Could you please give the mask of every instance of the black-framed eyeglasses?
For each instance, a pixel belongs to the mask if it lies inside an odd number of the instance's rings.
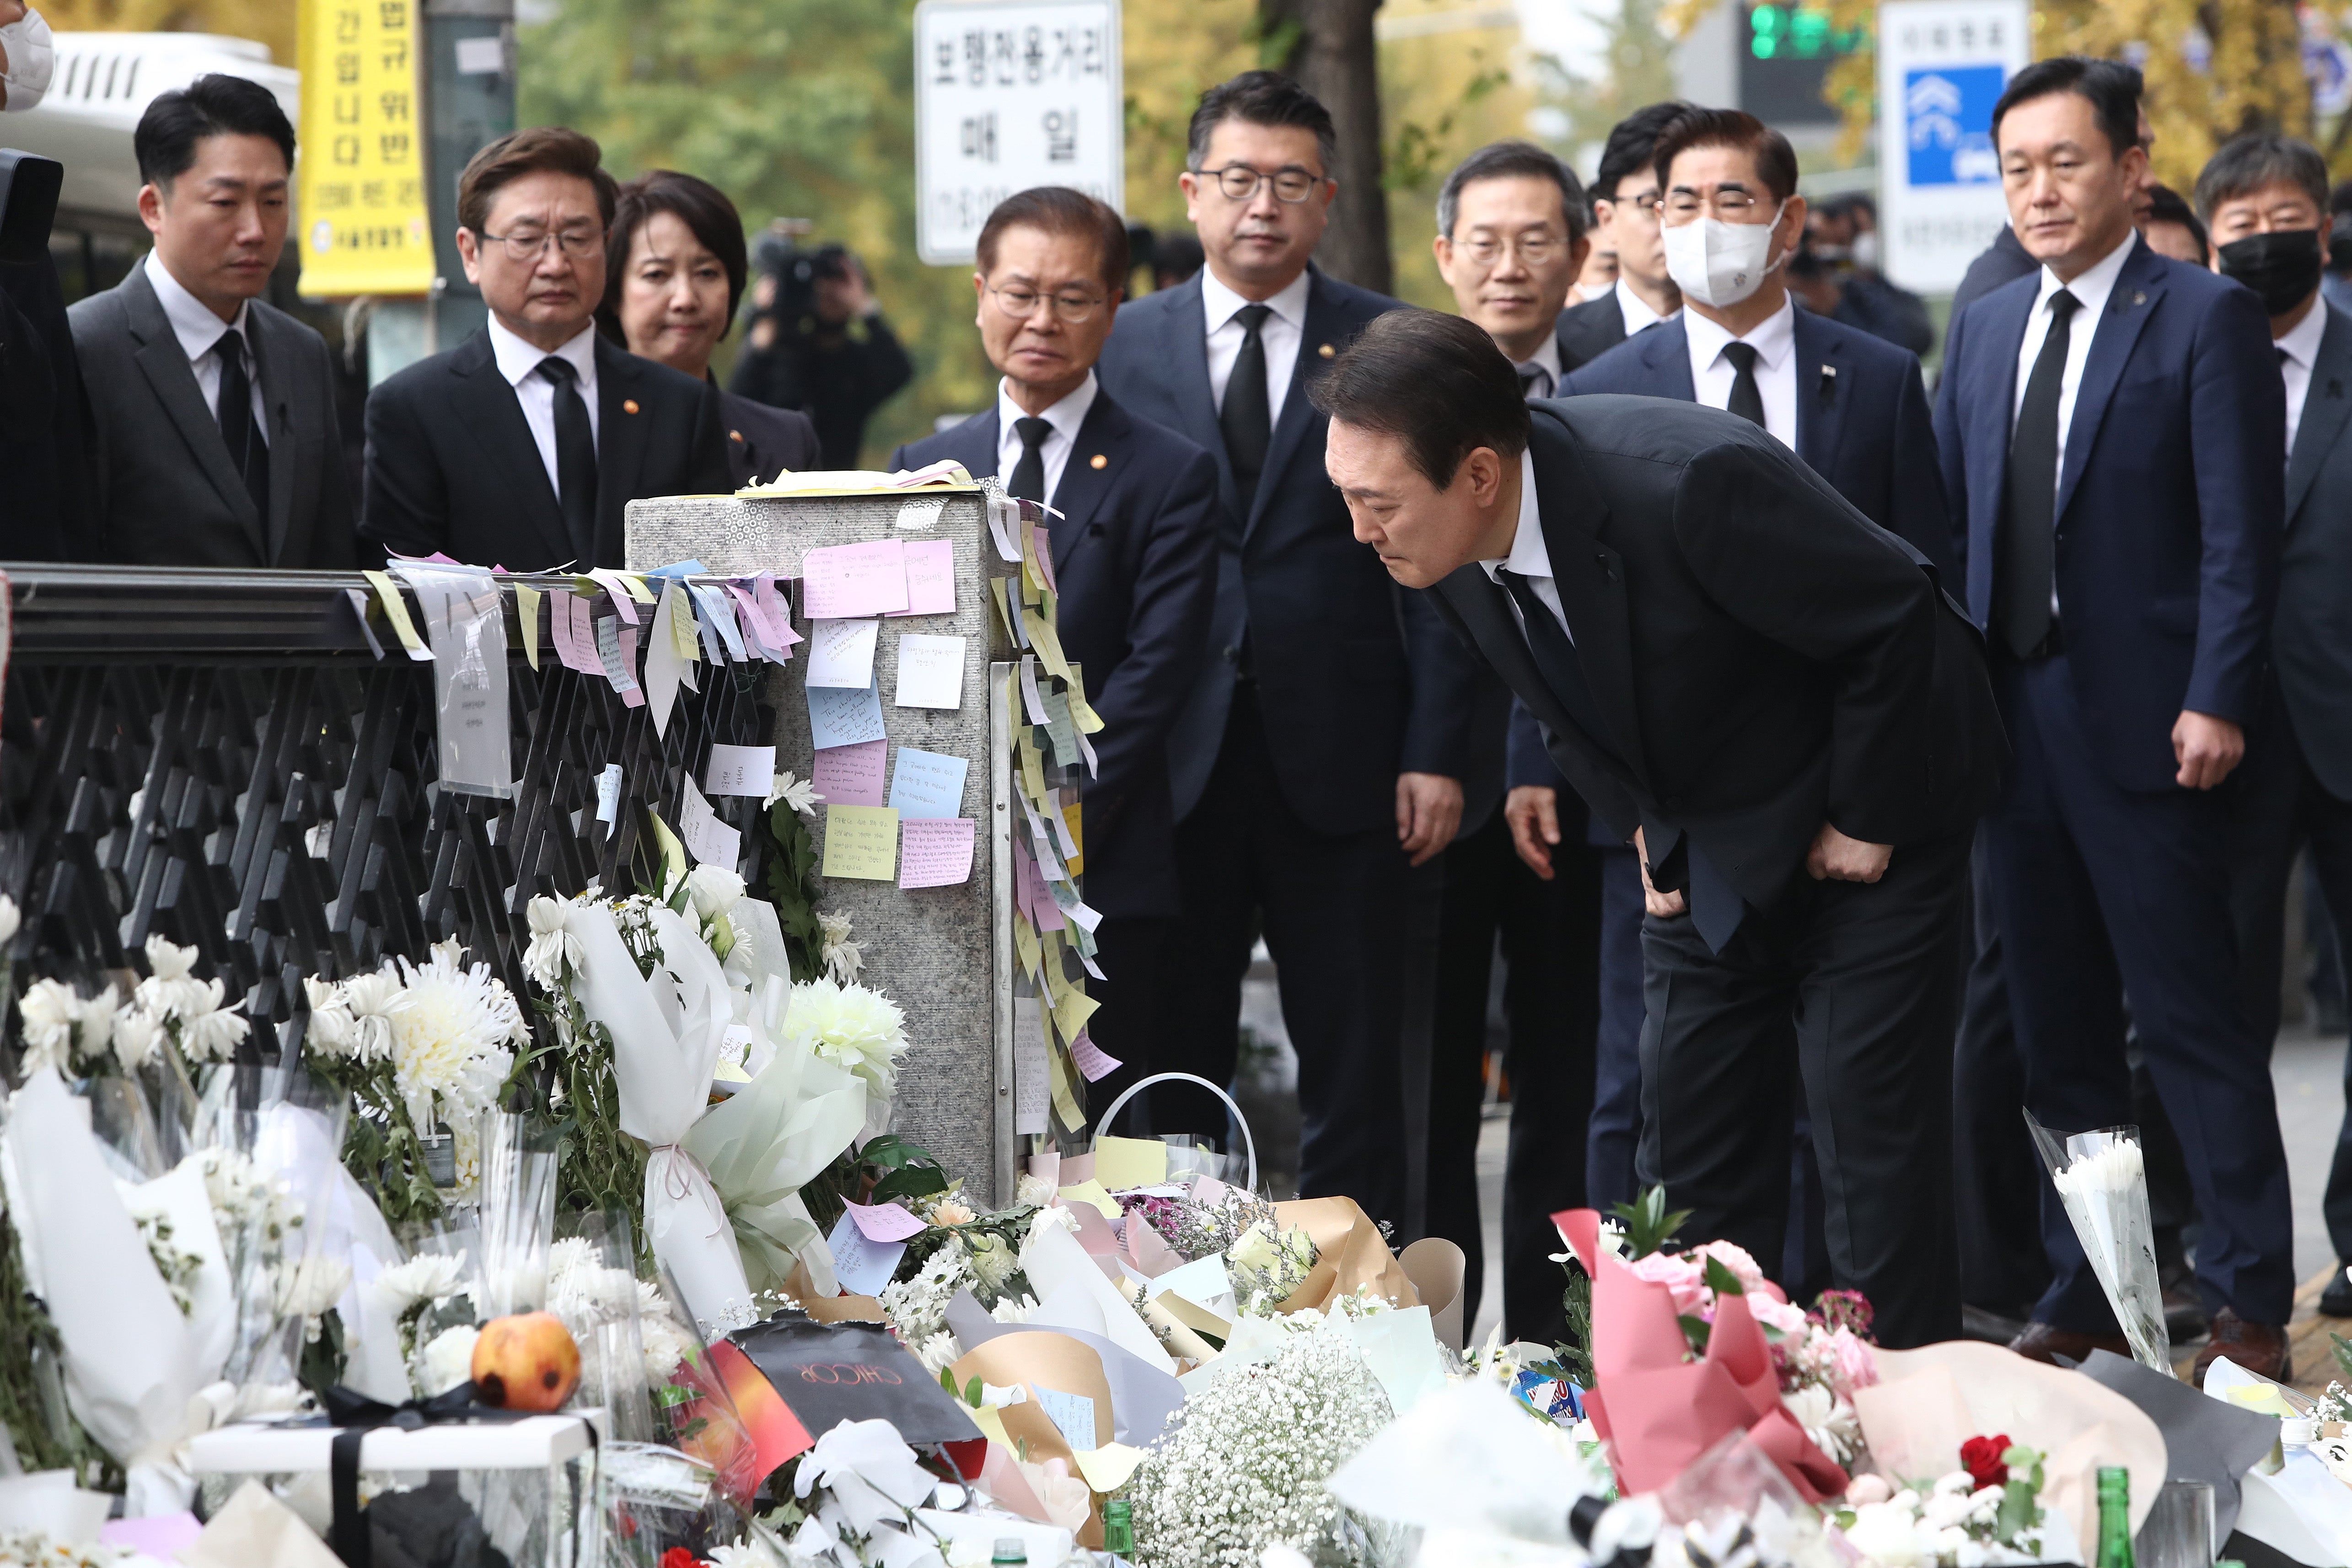
[[[1223,195],[1233,202],[1245,202],[1255,198],[1264,183],[1271,179],[1277,200],[1289,205],[1303,203],[1326,182],[1323,175],[1292,164],[1269,175],[1247,164],[1232,163],[1214,170],[1195,171],[1202,176],[1213,178]]]
[[[1106,297],[1061,292],[1045,294],[1020,286],[1001,289],[987,285],[987,291],[995,299],[999,310],[1011,319],[1024,321],[1034,316],[1041,305],[1049,301],[1053,314],[1066,324],[1080,324],[1089,320],[1105,305]]]
[[[566,258],[580,261],[600,253],[604,249],[605,236],[600,230],[568,229],[555,232],[512,231],[503,236],[480,232],[479,238],[499,242],[510,258],[517,262],[532,262],[544,254],[551,242],[556,245]]]

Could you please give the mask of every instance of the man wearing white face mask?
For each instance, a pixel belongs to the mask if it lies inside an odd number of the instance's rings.
[[[1789,447],[1874,523],[1904,538],[1942,568],[1951,560],[1952,545],[1939,488],[1931,416],[1916,354],[1852,326],[1800,309],[1789,291],[1784,265],[1805,228],[1807,202],[1796,193],[1797,162],[1786,138],[1749,114],[1731,110],[1691,109],[1663,130],[1654,151],[1667,268],[1686,306],[1682,314],[1620,345],[1566,377],[1560,394],[1616,393],[1691,401],[1746,416]]]

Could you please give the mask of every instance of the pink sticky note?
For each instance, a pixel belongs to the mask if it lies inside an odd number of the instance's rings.
[[[574,595],[569,596],[574,647],[580,658],[579,668],[583,674],[599,675],[603,673],[601,663],[597,658],[593,597]]]
[[[1026,892],[1032,911],[1033,923],[1040,932],[1066,930],[1066,921],[1059,908],[1046,889],[1042,873],[1034,859],[1029,859],[1023,865],[1027,881]]]
[[[756,605],[768,618],[771,625],[781,636],[782,641],[771,644],[782,649],[803,639],[793,629],[790,605],[776,578],[772,574],[761,574],[756,579],[754,595]]]
[[[973,858],[976,823],[969,818],[901,818],[900,889],[960,885],[970,880]]]
[[[884,806],[887,739],[815,751],[812,776],[812,785],[827,805]]]
[[[925,1224],[896,1201],[872,1205],[865,1205],[845,1200],[844,1207],[861,1233],[869,1240],[885,1243],[906,1240],[927,1228]]]
[[[627,669],[633,672],[637,669],[637,629],[634,626],[624,626],[617,632],[623,662]],[[646,701],[643,687],[639,682],[621,693],[625,706],[641,708]]]
[[[109,1521],[100,1527],[100,1542],[104,1545],[121,1547],[168,1563],[176,1560],[179,1550],[194,1543],[205,1528],[191,1511],[183,1510],[176,1513]]]
[[[1073,1059],[1088,1082],[1097,1081],[1120,1067],[1123,1063],[1109,1057],[1092,1042],[1086,1029],[1081,1028],[1070,1047]]]
[[[908,603],[906,611],[893,613],[907,616],[954,614],[956,604],[952,540],[905,542],[905,573]]]
[[[856,544],[811,549],[803,555],[803,612],[810,619],[849,619],[906,610],[908,603],[904,542],[894,538]]]
[[[790,660],[789,646],[779,645],[773,638],[773,629],[750,594],[740,587],[730,584],[726,589],[736,604],[740,624],[747,638],[754,649],[772,662],[782,663]]]

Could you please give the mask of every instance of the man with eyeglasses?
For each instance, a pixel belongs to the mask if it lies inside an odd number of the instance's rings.
[[[1421,595],[1401,592],[1350,541],[1345,507],[1322,469],[1327,421],[1304,395],[1359,331],[1398,302],[1339,282],[1309,267],[1334,195],[1332,121],[1323,106],[1288,78],[1255,70],[1207,90],[1192,117],[1181,186],[1207,259],[1199,275],[1122,309],[1097,372],[1124,408],[1185,434],[1217,459],[1223,506],[1209,653],[1169,742],[1182,912],[1166,960],[1159,1064],[1225,1084],[1234,1073],[1241,985],[1260,931],[1278,968],[1286,1026],[1298,1060],[1302,1194],[1352,1195],[1377,1219],[1404,1217],[1403,1093],[1400,1063],[1409,868],[1432,860],[1453,838],[1460,818],[1474,667]],[[1225,1110],[1208,1092],[1177,1085],[1154,1089],[1149,1114],[1155,1131],[1226,1136]]]
[[[1098,1107],[1154,1068],[1163,959],[1180,908],[1167,738],[1197,678],[1204,653],[1214,584],[1218,472],[1208,452],[1180,434],[1131,415],[1104,391],[1094,371],[1129,276],[1129,244],[1123,220],[1101,201],[1065,186],[1019,192],[992,211],[976,241],[977,322],[987,356],[1002,374],[997,405],[950,430],[897,449],[889,467],[905,470],[950,458],[976,477],[1001,476],[1012,494],[1052,506],[1046,531],[1059,593],[1059,635],[1105,724],[1096,742],[1097,769],[1084,783],[1084,876],[1087,902],[1104,916],[1095,933],[1101,972],[1089,1037],[1121,1067],[1087,1090]]]
[[[1658,189],[1653,157],[1656,137],[1690,106],[1679,101],[1664,101],[1641,108],[1613,126],[1607,138],[1591,190],[1593,213],[1593,244],[1617,256],[1617,275],[1612,287],[1562,311],[1558,318],[1559,353],[1564,371],[1571,372],[1631,337],[1681,311],[1681,295],[1666,269],[1657,213]]]
[[[362,533],[384,549],[411,555],[441,552],[463,562],[523,571],[625,565],[625,507],[631,499],[733,491],[717,388],[616,347],[595,332],[593,314],[605,291],[605,238],[617,194],[594,140],[562,127],[516,131],[482,147],[459,175],[457,247],[469,280],[480,289],[490,313],[485,330],[454,349],[412,365],[374,388],[366,408],[366,486]]]

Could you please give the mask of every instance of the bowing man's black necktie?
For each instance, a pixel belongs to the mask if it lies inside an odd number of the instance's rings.
[[[560,356],[549,355],[540,363],[535,371],[551,384],[557,461],[559,504],[577,562],[583,567],[595,563],[598,471],[592,415],[578,387],[576,367]]]
[[[1726,411],[1749,420],[1760,427],[1767,427],[1767,420],[1755,370],[1759,356],[1757,349],[1749,344],[1736,341],[1725,345],[1723,354],[1734,366],[1735,377]]]
[[[1519,609],[1524,635],[1539,673],[1568,715],[1593,745],[1613,758],[1620,756],[1602,719],[1570,639],[1554,613],[1540,600],[1528,578],[1507,569],[1498,569],[1496,576]]]
[[[232,328],[223,332],[213,349],[220,370],[216,416],[230,460],[237,470],[266,529],[269,515],[269,477],[268,447],[253,416],[251,387],[245,358],[245,339],[238,330]]]
[[[2024,659],[2043,644],[2051,630],[2054,563],[2054,516],[2059,453],[2059,409],[2076,298],[2062,288],[2049,300],[2050,321],[2020,405],[2009,458],[2005,525],[2000,534],[1996,563],[2002,640],[2012,654]]]
[[[1007,493],[1014,498],[1029,500],[1044,504],[1046,500],[1043,449],[1053,430],[1052,425],[1041,417],[1026,416],[1014,420],[1013,428],[1023,443],[1023,451],[1010,477]]]
[[[1262,328],[1272,309],[1260,303],[1240,308],[1233,319],[1241,322],[1244,334],[1228,378],[1219,416],[1220,428],[1244,514],[1251,507],[1271,443],[1271,420],[1267,370]]]

